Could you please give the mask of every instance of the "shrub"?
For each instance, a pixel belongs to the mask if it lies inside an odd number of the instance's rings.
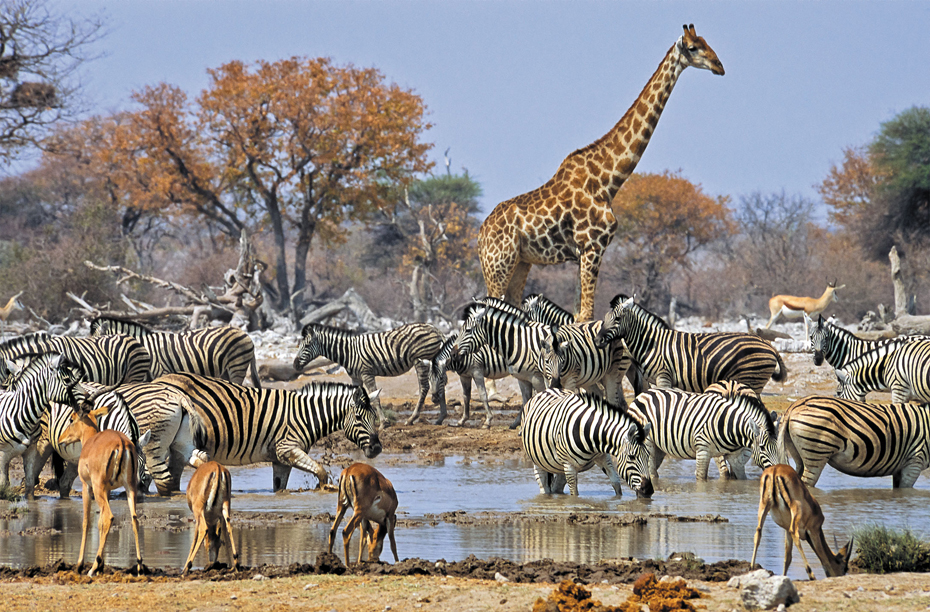
[[[855,563],[860,569],[868,573],[923,572],[930,570],[930,544],[922,541],[907,528],[902,531],[890,529],[883,525],[867,525],[854,532],[858,555]]]

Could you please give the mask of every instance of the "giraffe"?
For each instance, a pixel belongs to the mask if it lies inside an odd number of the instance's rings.
[[[683,34],[672,46],[655,72],[631,107],[608,133],[593,143],[570,154],[549,181],[536,189],[498,204],[481,225],[478,239],[479,257],[489,297],[500,297],[519,305],[531,266],[556,264],[571,261],[579,262],[579,298],[575,315],[577,322],[592,318],[597,276],[602,258],[616,231],[618,223],[611,209],[611,202],[621,186],[634,170],[646,147],[674,86],[683,70],[689,66],[708,70],[717,75],[724,75],[723,65],[704,39],[696,35],[693,25],[685,25]]]

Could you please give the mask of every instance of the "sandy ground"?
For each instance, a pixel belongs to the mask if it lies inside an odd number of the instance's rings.
[[[532,610],[537,599],[548,597],[563,578],[589,585],[593,598],[605,605],[620,605],[632,594],[632,582],[644,572],[683,576],[705,596],[693,603],[710,611],[743,610],[737,589],[725,587],[727,578],[747,571],[748,562],[727,562],[710,566],[686,562],[642,562],[588,566],[560,563],[518,565],[500,560],[470,560],[442,565],[411,558],[396,565],[368,564],[346,568],[332,555],[321,555],[314,565],[248,568],[236,574],[225,570],[196,571],[182,579],[176,569],[152,569],[140,578],[116,569],[90,580],[66,564],[20,570],[0,569],[0,610],[45,610],[62,608],[116,610],[159,609],[204,610],[404,610]],[[410,374],[393,379],[380,379],[384,407],[398,422],[382,431],[382,443],[391,453],[404,453],[412,461],[427,461],[445,456],[506,457],[522,454],[518,436],[507,427],[519,407],[519,393],[513,381],[499,381],[498,388],[503,400],[491,403],[495,414],[491,429],[482,429],[483,411],[476,396],[473,402],[473,419],[464,427],[431,425],[438,413],[429,401],[419,424],[403,425],[416,402],[416,379]],[[792,611],[930,610],[930,576],[923,574],[866,575],[853,574],[840,578],[795,583],[803,598]],[[792,400],[814,393],[831,393],[836,386],[829,368],[814,368],[809,355],[785,354],[790,378],[783,384],[769,383],[762,398],[771,409],[782,411]],[[350,445],[342,436],[334,435],[319,444],[336,474]],[[455,376],[451,376],[447,396],[451,401],[447,424],[459,421],[461,391]],[[327,374],[322,367],[287,385],[299,385],[314,380],[348,380],[343,373]],[[258,517],[241,517],[246,520],[262,520]]]

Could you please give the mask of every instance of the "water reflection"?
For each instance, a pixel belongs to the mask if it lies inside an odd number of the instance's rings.
[[[530,465],[522,461],[469,462],[457,457],[426,465],[399,462],[387,455],[372,462],[393,481],[400,500],[399,516],[414,520],[413,526],[397,528],[399,556],[459,560],[473,554],[482,558],[497,556],[521,562],[544,558],[590,563],[617,557],[666,558],[673,552],[691,551],[708,561],[750,557],[758,500],[758,470],[749,470],[751,481],[694,481],[692,461],[665,461],[653,500],[639,500],[627,489],[622,497],[615,497],[606,478],[594,470],[581,475],[581,496],[539,496]],[[897,527],[923,528],[930,497],[930,476],[924,474],[913,490],[891,490],[891,479],[858,479],[845,476],[827,468],[815,493],[826,514],[825,532],[829,543],[845,544],[849,531],[870,521]],[[80,499],[42,498],[20,505],[22,512],[0,521],[0,564],[13,566],[44,565],[60,559],[75,562],[80,546],[82,508]],[[245,565],[310,563],[326,548],[329,524],[299,520],[268,527],[237,529],[238,548]],[[273,494],[270,489],[270,467],[233,468],[234,493],[233,512],[262,512],[285,517],[294,513],[315,514],[334,511],[336,494],[312,492]],[[150,566],[182,566],[193,536],[186,500],[180,495],[170,498],[148,497],[139,509],[143,516],[168,518],[169,530],[142,529],[144,560]],[[456,525],[423,517],[457,510],[556,515],[641,514],[648,516],[646,525],[578,524],[524,520],[498,524]],[[107,562],[129,567],[135,554],[126,500],[118,499],[111,504],[116,517],[107,544]],[[778,572],[783,564],[784,532],[769,518],[764,529],[758,562]],[[728,522],[680,522],[648,515],[722,515]],[[311,478],[295,472],[290,483],[294,488],[311,486]],[[788,575],[798,579],[806,577],[798,554]],[[97,549],[96,515],[87,547]],[[818,563],[814,572],[823,575]]]

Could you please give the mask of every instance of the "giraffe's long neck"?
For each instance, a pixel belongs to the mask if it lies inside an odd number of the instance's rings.
[[[657,69],[632,105],[616,125],[606,134],[594,143],[572,154],[567,161],[582,156],[576,160],[587,168],[596,182],[597,199],[609,202],[634,170],[647,146],[672,91],[681,73],[686,66],[682,61],[678,40],[669,50]]]

